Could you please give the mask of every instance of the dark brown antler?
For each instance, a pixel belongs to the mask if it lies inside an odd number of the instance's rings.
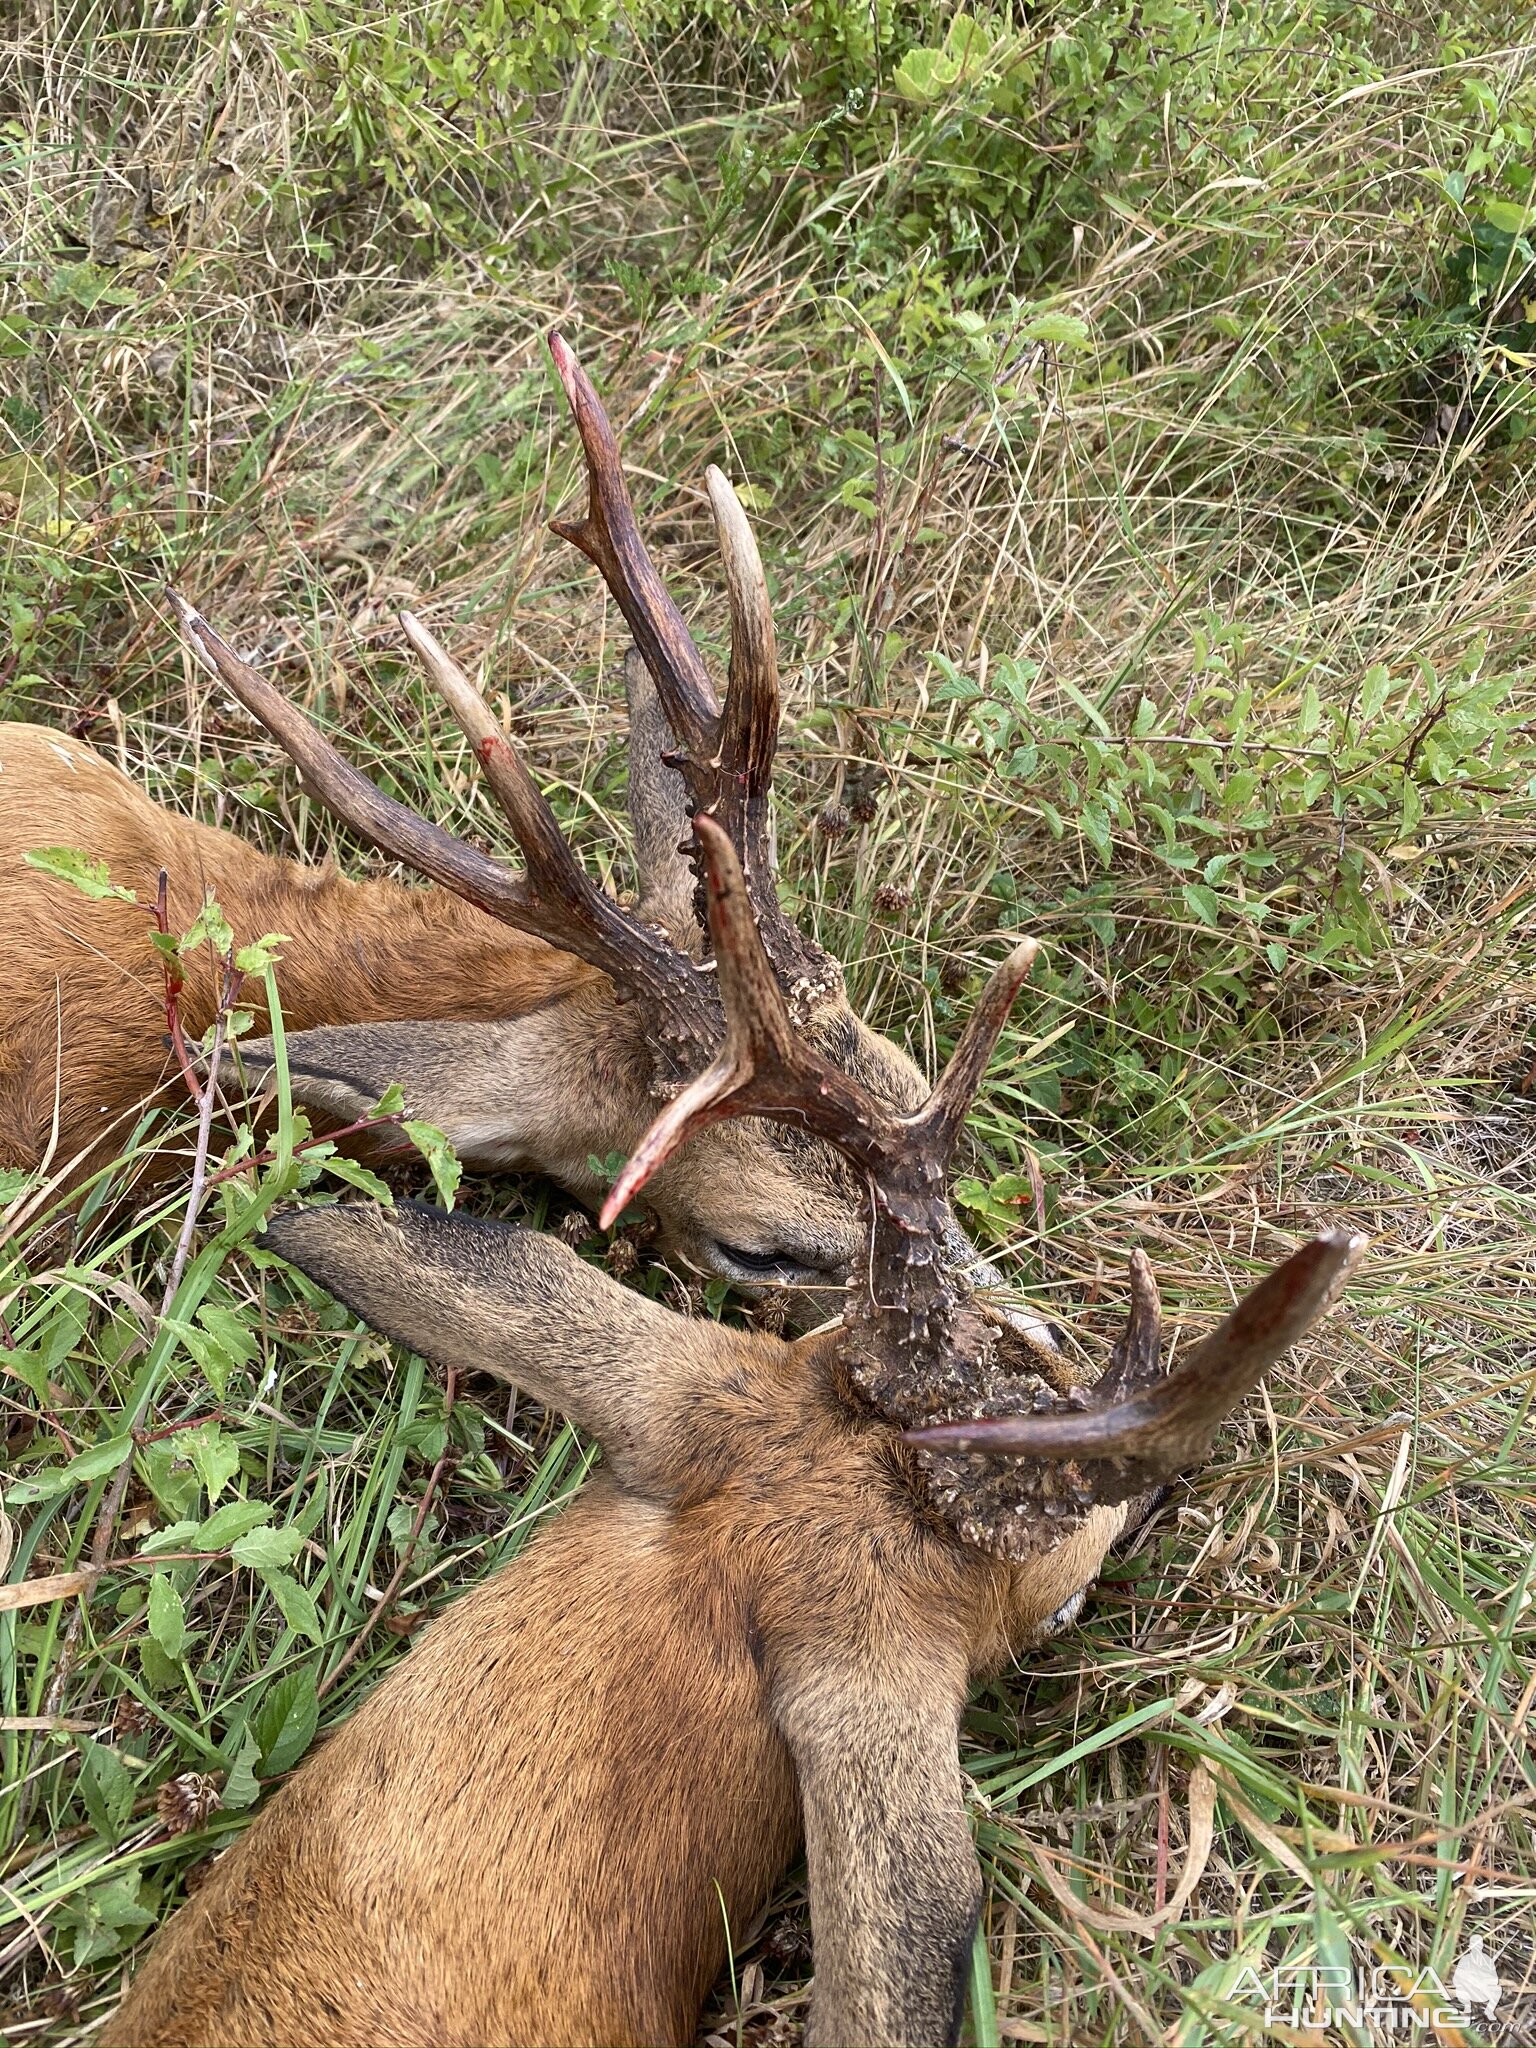
[[[711,466],[706,476],[732,611],[730,682],[723,711],[695,645],[641,538],[612,426],[590,380],[558,332],[549,345],[586,454],[589,506],[582,520],[553,520],[553,529],[587,555],[604,577],[653,676],[667,719],[683,751],[677,762],[694,809],[721,824],[738,856],[767,953],[797,1012],[840,987],[839,970],[780,912],[774,887],[768,801],[780,711],[776,641],[762,563],[745,513],[724,473]]]
[[[360,835],[505,923],[534,935],[608,973],[625,993],[645,1001],[674,1059],[692,1059],[717,1040],[720,1019],[708,978],[658,932],[634,922],[588,877],[565,841],[553,813],[518,756],[497,729],[473,684],[415,619],[401,617],[407,636],[473,744],[525,858],[526,874],[518,876],[389,797],[345,760],[300,710],[229,647],[192,605],[172,589],[168,594],[194,651],[286,750],[313,795]]]
[[[1270,1368],[1333,1304],[1364,1251],[1366,1238],[1336,1229],[1313,1239],[1263,1279],[1169,1377],[1161,1377],[1158,1338],[1160,1316],[1150,1268],[1138,1252],[1131,1260],[1132,1307],[1126,1330],[1106,1372],[1079,1408],[942,1424],[908,1431],[908,1440],[933,1451],[984,1451],[1069,1465],[1074,1495],[1103,1502],[1124,1499],[1191,1468],[1208,1454],[1222,1422]]]
[[[995,972],[948,1068],[925,1105],[911,1116],[901,1117],[798,1037],[756,926],[741,868],[727,835],[712,819],[694,819],[706,869],[708,912],[727,1027],[725,1043],[714,1064],[662,1112],[615,1183],[602,1213],[608,1226],[657,1169],[697,1132],[729,1116],[758,1115],[813,1132],[841,1149],[867,1175],[874,1211],[868,1295],[856,1304],[855,1317],[871,1331],[866,1389],[879,1403],[889,1360],[941,1350],[950,1322],[965,1300],[965,1289],[948,1270],[943,1250],[952,1225],[946,1190],[947,1169],[965,1114],[1019,988],[1038,949],[1034,941],[1024,940]]]
[[[712,1065],[674,1098],[654,1122],[609,1193],[599,1221],[607,1229],[654,1173],[698,1132],[728,1117],[759,1115],[808,1130],[836,1144],[873,1177],[892,1170],[903,1150],[905,1123],[859,1083],[834,1066],[795,1033],[783,993],[760,936],[739,861],[724,829],[702,813],[693,820],[705,863],[708,915],[726,1024],[725,1042]]]

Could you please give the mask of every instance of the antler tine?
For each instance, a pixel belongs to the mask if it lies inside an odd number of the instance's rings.
[[[167,594],[194,652],[278,742],[296,764],[307,788],[334,814],[373,843],[436,880],[494,916],[523,927],[534,914],[523,884],[490,859],[385,795],[336,751],[309,719],[252,666],[241,659],[183,596],[168,586]]]
[[[578,925],[584,929],[615,958],[630,956],[646,937],[589,878],[565,838],[558,821],[520,755],[499,730],[478,688],[422,623],[409,613],[399,614],[401,627],[438,691],[471,742],[487,780],[513,830],[526,865],[525,892],[536,902],[547,903],[560,914],[562,931],[568,934]]]
[[[599,1221],[607,1229],[652,1175],[699,1131],[730,1116],[757,1115],[813,1131],[832,1142],[868,1171],[879,1171],[903,1141],[902,1124],[874,1096],[797,1037],[771,963],[759,935],[741,865],[726,831],[702,813],[693,822],[706,867],[708,916],[726,1021],[726,1037],[716,1060],[662,1112],[645,1135],[607,1197]]]
[[[914,1143],[930,1154],[941,1167],[947,1167],[975,1096],[985,1076],[987,1065],[1013,1004],[1039,950],[1038,942],[1027,938],[1019,943],[991,976],[948,1063],[923,1106],[907,1123]]]
[[[593,386],[563,336],[552,331],[548,343],[582,442],[587,464],[589,496],[587,513],[581,521],[553,520],[552,529],[587,555],[603,576],[651,670],[675,736],[700,765],[713,761],[721,712],[701,658],[641,539],[614,432]]]
[[[527,854],[529,848],[510,806],[515,799],[542,855],[534,885],[387,796],[343,758],[307,717],[252,666],[241,659],[183,596],[169,588],[167,593],[195,653],[279,743],[297,765],[305,785],[332,813],[373,843],[498,919],[589,961],[625,986],[649,995],[659,1005],[662,1034],[681,1043],[707,1032],[709,1009],[698,970],[660,937],[632,924],[576,867],[538,790],[507,747],[514,771],[525,777],[525,788],[506,775],[494,782]],[[467,692],[487,725],[490,719],[472,686],[414,620],[409,635],[446,696],[445,672],[457,676],[457,712]],[[562,848],[559,884],[549,837]],[[506,766],[498,754],[496,774]]]
[[[909,1440],[932,1449],[980,1451],[1086,1464],[1082,1477],[1095,1500],[1120,1499],[1190,1468],[1208,1453],[1222,1421],[1269,1369],[1331,1306],[1363,1253],[1366,1238],[1336,1229],[1311,1240],[1249,1292],[1217,1330],[1200,1343],[1175,1373],[1129,1398],[1118,1398],[1129,1375],[1129,1364],[1112,1366],[1104,1404],[1068,1412],[1019,1415],[936,1425],[907,1432]],[[1147,1322],[1148,1304],[1133,1275],[1133,1321]],[[1123,1350],[1146,1352],[1144,1338],[1123,1340]]]
[[[724,714],[722,763],[742,776],[749,795],[765,795],[770,785],[780,714],[777,642],[766,578],[751,525],[732,483],[716,465],[706,467],[706,479],[726,581],[732,619],[730,683]]]

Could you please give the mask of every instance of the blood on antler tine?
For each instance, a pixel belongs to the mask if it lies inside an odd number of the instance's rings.
[[[1169,1377],[1160,1376],[1157,1363],[1159,1313],[1155,1286],[1145,1260],[1133,1254],[1131,1314],[1111,1366],[1080,1410],[994,1417],[933,1425],[905,1432],[910,1441],[937,1450],[970,1450],[1051,1461],[1106,1462],[1123,1467],[1135,1486],[1154,1484],[1191,1468],[1206,1456],[1226,1415],[1257,1385],[1269,1367],[1331,1307],[1365,1249],[1366,1237],[1335,1229],[1308,1242],[1258,1284]]]
[[[832,1142],[866,1171],[879,1189],[936,1184],[941,1201],[943,1172],[1008,1012],[1038,949],[1034,940],[1023,940],[993,974],[945,1072],[924,1105],[911,1116],[899,1116],[857,1081],[825,1060],[795,1029],[761,937],[740,863],[726,833],[702,814],[693,820],[705,863],[708,914],[726,1023],[726,1040],[712,1065],[677,1096],[651,1127],[610,1192],[600,1218],[606,1229],[659,1167],[701,1130],[730,1116],[757,1115],[798,1125]]]
[[[671,1033],[712,1042],[715,1029],[697,968],[658,935],[634,923],[590,880],[563,839],[557,822],[531,776],[495,726],[477,690],[417,620],[402,618],[408,638],[471,740],[527,862],[526,876],[511,875],[496,862],[387,796],[339,754],[308,717],[228,645],[184,596],[167,591],[194,652],[291,756],[310,792],[360,835],[497,918],[599,967],[624,988],[656,1001]]]
[[[673,1100],[651,1126],[607,1196],[599,1221],[607,1229],[656,1171],[698,1132],[728,1117],[757,1114],[798,1125],[832,1141],[874,1174],[902,1143],[902,1120],[855,1080],[823,1058],[793,1027],[783,993],[762,941],[740,862],[725,829],[701,813],[693,821],[705,865],[708,915],[726,1024],[726,1037],[714,1062]]]

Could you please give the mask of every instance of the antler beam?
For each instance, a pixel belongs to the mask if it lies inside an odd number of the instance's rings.
[[[1271,1367],[1332,1305],[1365,1250],[1365,1237],[1333,1229],[1302,1247],[1249,1292],[1216,1331],[1200,1342],[1175,1373],[1148,1386],[1156,1361],[1156,1294],[1144,1261],[1132,1265],[1132,1317],[1110,1368],[1081,1408],[938,1424],[907,1431],[908,1440],[931,1451],[976,1451],[1074,1466],[1077,1488],[1095,1500],[1121,1500],[1191,1468],[1206,1456],[1223,1421]]]
[[[521,878],[388,796],[343,758],[306,715],[229,646],[184,596],[167,591],[194,652],[291,756],[311,793],[358,834],[496,918],[598,966],[626,992],[647,999],[656,1009],[659,1033],[678,1047],[714,1044],[718,1033],[718,1015],[705,977],[659,933],[634,923],[582,871],[531,776],[496,727],[473,684],[418,622],[407,615],[401,620],[408,637],[474,745],[528,864]]]

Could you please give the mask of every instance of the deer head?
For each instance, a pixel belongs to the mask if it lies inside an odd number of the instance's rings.
[[[472,1166],[538,1166],[587,1199],[601,1199],[590,1158],[633,1149],[660,1105],[686,1087],[712,1057],[724,1027],[704,900],[700,849],[689,819],[701,815],[727,835],[779,999],[807,1044],[896,1113],[920,1102],[924,1083],[910,1060],[853,1013],[837,962],[799,930],[777,901],[769,801],[780,709],[776,640],[763,568],[747,518],[727,478],[712,466],[706,476],[731,609],[729,684],[721,703],[688,630],[641,541],[612,429],[590,382],[558,334],[549,344],[587,456],[588,506],[584,518],[554,524],[600,568],[635,638],[624,668],[630,712],[630,800],[640,888],[634,910],[625,910],[585,874],[519,752],[500,731],[477,688],[417,618],[401,616],[406,637],[465,733],[524,859],[520,876],[389,798],[357,770],[181,596],[170,594],[194,651],[294,759],[307,789],[359,835],[495,917],[591,964],[593,984],[552,1008],[503,1027],[436,1022],[326,1028],[295,1035],[288,1047],[297,1101],[346,1121],[362,1114],[391,1081],[403,1082],[412,1113],[443,1125]],[[646,1187],[667,1248],[698,1269],[744,1284],[810,1289],[806,1313],[825,1314],[841,1302],[814,1289],[842,1285],[861,1246],[859,1177],[836,1147],[806,1129],[750,1122],[713,1130],[683,1158],[657,1165]],[[953,1224],[942,1257],[983,1280],[992,1276]],[[1049,1345],[1047,1325],[1019,1314],[1019,1326]],[[260,1073],[267,1047],[255,1041],[243,1056]]]
[[[277,1220],[267,1242],[386,1332],[446,1364],[498,1372],[569,1413],[602,1440],[612,1475],[588,1513],[550,1531],[545,1572],[561,1585],[611,1584],[616,1606],[516,1636],[524,1652],[476,1636],[476,1604],[520,1631],[516,1565],[463,1603],[440,1650],[431,1637],[410,1659],[415,1699],[452,1691],[455,1741],[526,1755],[540,1842],[552,1838],[548,1799],[593,1800],[625,1897],[663,1896],[678,1880],[682,1825],[738,1917],[759,1906],[764,1882],[719,1793],[748,1767],[799,1789],[810,1875],[817,1972],[808,2040],[822,2044],[953,2042],[980,1890],[955,1745],[966,1686],[1067,1612],[1140,1502],[1207,1452],[1224,1416],[1334,1299],[1364,1242],[1338,1231],[1316,1238],[1270,1275],[1169,1374],[1161,1368],[1158,1296],[1145,1260],[1132,1259],[1129,1321],[1095,1388],[1058,1399],[985,1316],[948,1262],[947,1160],[1034,947],[1022,944],[996,972],[943,1077],[923,1104],[903,1113],[831,1061],[794,1022],[728,832],[696,818],[726,1038],[714,1061],[669,1101],[608,1199],[611,1214],[682,1149],[733,1118],[761,1118],[838,1148],[867,1191],[864,1248],[841,1327],[794,1343],[671,1316],[537,1234],[422,1210],[311,1209]],[[592,1781],[545,1785],[529,1733],[565,1725],[553,1702],[571,1653],[560,1628],[599,1631],[627,1705],[593,1740]],[[668,2038],[689,2039],[688,1994],[720,1956],[713,1896],[686,1929],[643,1943],[671,1998]],[[564,1952],[594,2038],[659,2038],[634,1974],[609,1960],[599,1997]],[[530,1868],[508,1907],[509,1940],[552,1954],[551,1912],[570,1913],[568,1876]],[[692,1639],[752,1728],[727,1730],[664,1677]],[[307,1812],[355,1812],[372,1779],[336,1757],[366,1756],[374,1735],[321,1755]],[[645,1785],[645,1825],[601,1806],[613,1784]],[[493,2022],[516,2039],[561,2023],[512,2005]],[[477,1656],[508,1677],[483,1686],[465,1683]],[[196,1974],[172,1952],[158,1982]],[[412,1824],[397,1826],[401,1857],[416,1856]],[[271,1852],[286,1871],[296,1823]],[[437,1744],[436,1714],[424,1714],[420,1744]],[[455,1752],[454,1783],[476,1777]]]

